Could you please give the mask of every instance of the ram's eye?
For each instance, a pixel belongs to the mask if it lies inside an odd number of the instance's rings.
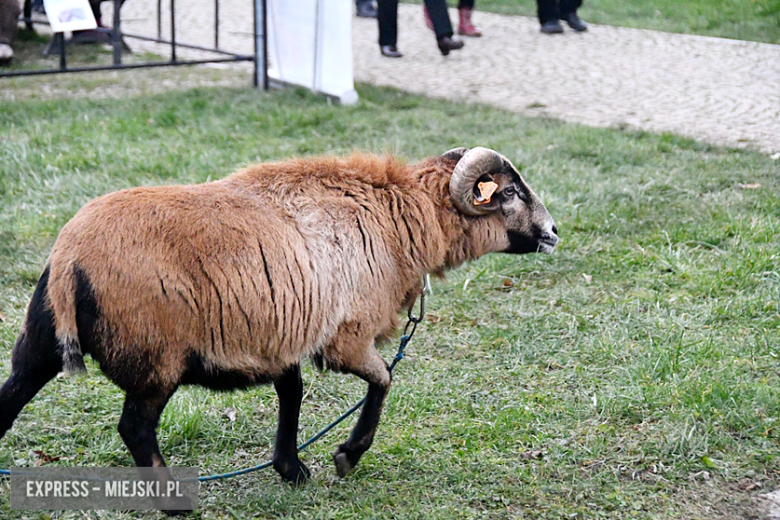
[[[512,197],[518,194],[515,188],[511,187],[507,187],[504,191],[504,195],[507,197]]]

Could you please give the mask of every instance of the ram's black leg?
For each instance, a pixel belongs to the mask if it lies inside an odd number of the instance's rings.
[[[387,365],[375,349],[370,347],[364,362],[358,366],[349,369],[348,371],[356,375],[369,383],[364,405],[358,420],[347,441],[339,446],[333,456],[337,472],[340,477],[346,476],[357,464],[363,453],[368,450],[372,443],[380,418],[385,398],[390,387],[391,377]]]
[[[166,464],[158,446],[156,431],[160,416],[169,399],[175,393],[175,388],[169,390],[159,389],[142,395],[127,393],[118,428],[120,435],[131,453],[137,467],[153,467],[164,468]],[[169,515],[176,515],[192,510],[190,501],[185,498],[165,498],[155,497],[152,501],[156,507],[162,510]],[[160,489],[169,489],[167,483],[174,479],[168,470],[156,476],[160,482]],[[187,509],[182,508],[182,503],[186,504]]]
[[[54,355],[48,360],[46,355],[41,355],[35,359],[26,359],[24,362],[18,361],[17,353],[23,350],[27,351],[40,350],[40,346],[32,343],[26,333],[22,332],[18,338],[14,352],[11,375],[0,390],[0,439],[10,429],[14,421],[24,407],[48,381],[55,377],[62,367],[61,360]],[[32,358],[33,356],[24,354],[27,358]],[[52,350],[56,349],[52,342]]]
[[[7,432],[22,409],[48,381],[55,377],[62,368],[62,362],[55,337],[55,326],[52,312],[46,303],[49,273],[48,266],[41,276],[28,308],[24,326],[15,344],[12,355],[10,376],[0,390],[0,439]]]
[[[282,479],[297,485],[303,484],[310,475],[310,471],[298,458],[297,444],[298,422],[303,392],[300,365],[294,365],[273,382],[279,399],[279,417],[273,461],[273,467],[281,475]]]
[[[142,467],[165,467],[165,463],[158,445],[156,431],[160,416],[169,399],[176,389],[171,390],[160,390],[143,395],[127,394],[118,428],[119,433],[129,450],[137,466]]]

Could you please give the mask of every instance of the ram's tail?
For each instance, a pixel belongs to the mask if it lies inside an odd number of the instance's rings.
[[[73,374],[86,371],[82,350],[79,341],[76,317],[77,269],[73,264],[58,267],[55,262],[51,269],[48,290],[49,303],[54,314],[55,328],[55,333],[63,363],[63,368],[66,373]]]

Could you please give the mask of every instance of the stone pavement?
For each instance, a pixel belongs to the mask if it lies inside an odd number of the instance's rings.
[[[425,27],[420,6],[402,5],[399,14],[399,48],[406,56],[396,60],[381,57],[378,51],[376,22],[355,18],[354,28],[355,76],[357,81],[390,86],[425,95],[482,103],[529,115],[550,117],[595,126],[630,126],[654,132],[668,131],[717,144],[753,147],[769,153],[780,152],[780,46],[750,42],[605,26],[591,25],[588,32],[580,34],[568,30],[562,35],[542,35],[536,19],[476,12],[474,18],[485,36],[467,39],[465,48],[444,57],[439,54],[433,34]],[[451,20],[457,21],[457,13],[451,9]]]
[[[356,81],[395,87],[410,92],[468,102],[483,103],[532,116],[545,116],[599,127],[626,126],[654,132],[667,131],[716,144],[751,148],[774,154],[780,152],[780,46],[760,43],[605,26],[591,25],[589,31],[580,35],[567,29],[564,35],[544,36],[533,18],[476,12],[474,18],[485,34],[481,39],[468,38],[464,49],[441,57],[433,35],[425,26],[420,5],[399,6],[399,47],[405,55],[402,59],[383,58],[378,51],[376,20],[353,18],[354,72]],[[222,21],[221,47],[231,50],[252,53],[251,29],[251,4],[245,0],[222,0],[220,10]],[[179,41],[212,44],[212,7],[195,0],[177,2]],[[156,34],[155,0],[133,0],[123,7],[124,28],[144,34]],[[451,9],[451,20],[457,21],[457,12]]]

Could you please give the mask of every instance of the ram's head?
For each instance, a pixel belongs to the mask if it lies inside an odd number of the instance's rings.
[[[553,219],[540,199],[524,181],[517,170],[508,159],[493,150],[479,147],[473,149],[459,148],[445,152],[444,157],[458,161],[453,171],[450,183],[450,195],[453,205],[463,214],[470,217],[481,217],[491,215],[498,218],[506,234],[506,247],[503,252],[519,254],[534,252],[552,253],[558,241],[557,228]]]

